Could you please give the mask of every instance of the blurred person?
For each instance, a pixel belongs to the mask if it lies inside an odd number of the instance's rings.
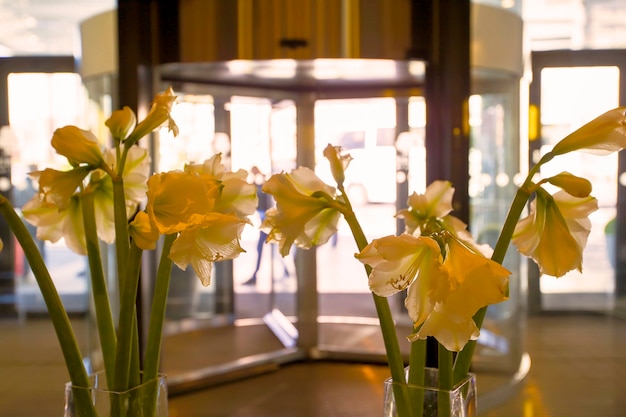
[[[256,185],[258,202],[257,210],[262,224],[265,217],[266,210],[273,206],[272,196],[263,192],[262,187],[265,181],[265,176],[257,166],[253,166],[250,171],[253,176],[253,181]],[[259,237],[257,243],[257,258],[255,268],[251,278],[244,282],[243,285],[256,285],[257,277],[261,264],[263,250],[266,245],[267,233],[259,229]],[[281,258],[283,269],[283,274],[282,279],[288,278],[290,274],[288,269],[283,259]],[[273,278],[273,270],[272,272],[272,280]]]

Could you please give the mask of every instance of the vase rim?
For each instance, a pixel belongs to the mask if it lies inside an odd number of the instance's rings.
[[[142,381],[141,384],[131,387],[124,391],[117,391],[106,389],[106,375],[104,371],[98,371],[93,373],[87,374],[91,385],[87,387],[75,385],[70,381],[65,383],[66,390],[77,389],[85,389],[89,390],[94,389],[115,394],[124,394],[141,388],[156,381],[158,384],[163,385],[167,382],[167,373],[159,373],[156,378],[148,381]]]
[[[468,383],[471,383],[476,380],[476,373],[468,372],[466,376],[456,384],[449,390],[439,388],[435,386],[428,386],[427,384],[424,386],[399,382],[394,382],[390,376],[384,382],[385,385],[405,385],[408,387],[420,389],[426,389],[434,391],[445,392],[454,392],[458,390]],[[425,371],[430,373],[434,372],[438,372],[438,368],[426,367]],[[405,369],[406,374],[408,375],[408,369],[409,369],[408,365]]]

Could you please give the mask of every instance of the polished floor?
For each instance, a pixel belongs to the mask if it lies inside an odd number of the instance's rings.
[[[615,314],[595,314],[553,313],[529,317],[527,325],[527,350],[533,362],[524,383],[504,394],[487,408],[479,401],[479,417],[626,417],[626,318]],[[285,364],[252,377],[170,397],[170,417],[216,416],[233,417],[279,417],[283,416],[316,417],[354,416],[365,417],[382,415],[382,381],[387,375],[385,366],[351,362],[331,361],[308,361]],[[0,319],[0,417],[59,417],[63,406],[63,386],[67,376],[52,328],[46,319],[28,318],[24,323],[14,319]],[[85,341],[88,329],[83,319],[76,319],[74,325]],[[479,373],[478,384],[479,396],[481,391],[481,379]]]

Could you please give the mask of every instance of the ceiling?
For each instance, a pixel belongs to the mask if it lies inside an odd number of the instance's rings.
[[[0,56],[31,55],[76,55],[79,50],[79,24],[82,20],[104,11],[117,8],[117,0],[0,0]],[[523,0],[523,15],[532,50],[553,49],[608,48],[626,47],[624,37],[626,10],[623,0]],[[473,1],[497,4],[515,4],[519,1],[507,0],[473,0]]]
[[[116,0],[0,0],[0,56],[33,55],[70,55],[75,53],[79,46],[79,22],[100,12],[116,8]]]

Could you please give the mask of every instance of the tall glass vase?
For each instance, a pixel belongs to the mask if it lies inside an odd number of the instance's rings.
[[[77,387],[68,382],[65,387],[65,404],[64,417],[168,417],[168,399],[166,379],[165,375],[161,375],[156,379],[142,384],[127,391],[121,392],[109,391],[107,387],[104,372],[99,372],[90,376],[91,387]],[[85,403],[78,400],[80,398],[90,398],[92,407],[84,407]]]
[[[410,417],[477,417],[476,379],[474,374],[470,374],[451,390],[439,390],[438,385],[438,370],[434,368],[425,368],[424,386],[406,385],[406,389],[411,407]],[[384,412],[383,417],[402,417],[398,413],[394,396],[394,388],[402,389],[389,378],[384,383]]]

